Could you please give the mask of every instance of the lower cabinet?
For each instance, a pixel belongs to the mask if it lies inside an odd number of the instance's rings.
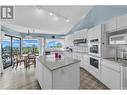
[[[54,70],[50,70],[39,61],[37,59],[36,74],[36,78],[38,81],[42,89],[79,89],[80,87],[80,67],[79,63],[75,63],[70,65],[59,68]]]
[[[89,60],[89,58],[88,54],[84,54],[82,58],[83,58],[83,63],[82,61],[83,67],[88,66],[90,65]]]
[[[101,67],[101,80],[105,85],[111,89],[121,89],[121,75],[120,71],[115,69],[111,67],[111,65],[108,66],[110,67],[103,65]],[[111,63],[106,63],[109,64]],[[103,60],[103,62],[104,62],[104,61]],[[103,63],[102,62],[102,64],[103,64]]]
[[[80,68],[79,63],[76,63],[71,65],[58,69],[53,71],[52,74],[52,89],[79,89],[80,87]]]

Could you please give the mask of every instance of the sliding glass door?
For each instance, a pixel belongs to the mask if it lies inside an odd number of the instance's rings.
[[[21,39],[20,38],[8,35],[5,35],[2,41],[2,55],[3,65],[4,69],[10,66],[12,66],[12,59],[13,55],[17,55],[20,56],[21,54]]]
[[[21,38],[16,37],[8,35],[4,36],[4,37],[2,41],[2,56],[3,64],[4,68],[6,68],[10,66],[12,66],[12,59],[13,55],[21,56],[21,46],[24,46],[22,48],[22,54],[35,53],[33,54],[39,55],[39,44],[37,39],[27,39],[21,40]],[[22,45],[21,44],[22,42]]]
[[[2,56],[3,64],[4,68],[6,68],[12,65],[11,60],[11,51],[12,53],[11,48],[11,37],[8,36],[4,36],[3,40],[2,41]]]

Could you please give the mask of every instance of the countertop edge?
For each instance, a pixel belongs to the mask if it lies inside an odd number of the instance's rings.
[[[73,64],[78,63],[81,61],[77,59],[73,59],[75,60],[76,60],[76,61],[66,65],[52,69],[50,68],[46,65],[42,63],[41,64],[45,66],[45,67],[51,71],[57,70],[57,69],[65,67]],[[39,59],[39,58],[36,59],[40,62],[41,62]]]

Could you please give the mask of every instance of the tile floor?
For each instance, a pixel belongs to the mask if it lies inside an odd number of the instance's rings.
[[[108,89],[105,85],[98,80],[88,72],[82,68],[80,68],[80,89],[91,89],[89,90],[94,89],[96,90],[97,88],[99,90],[104,89]]]
[[[29,70],[28,68],[27,71],[23,66],[19,66],[17,69],[17,70],[11,68],[11,67],[5,70],[3,74],[0,77],[0,89],[40,89],[40,87],[35,77],[35,70],[34,66],[31,66]],[[89,73],[85,70],[81,68],[80,71],[80,89],[108,89],[108,88],[95,78]]]

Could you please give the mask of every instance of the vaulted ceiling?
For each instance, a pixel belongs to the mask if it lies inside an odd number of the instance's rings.
[[[86,16],[89,11],[92,7],[93,6],[15,6],[15,21],[13,23],[9,24],[3,24],[3,26],[11,29],[12,30],[23,33],[27,33],[27,32],[29,28],[30,33],[34,33],[51,34],[65,34],[69,32],[71,28],[75,26],[77,22],[79,22],[81,19],[82,18]]]

